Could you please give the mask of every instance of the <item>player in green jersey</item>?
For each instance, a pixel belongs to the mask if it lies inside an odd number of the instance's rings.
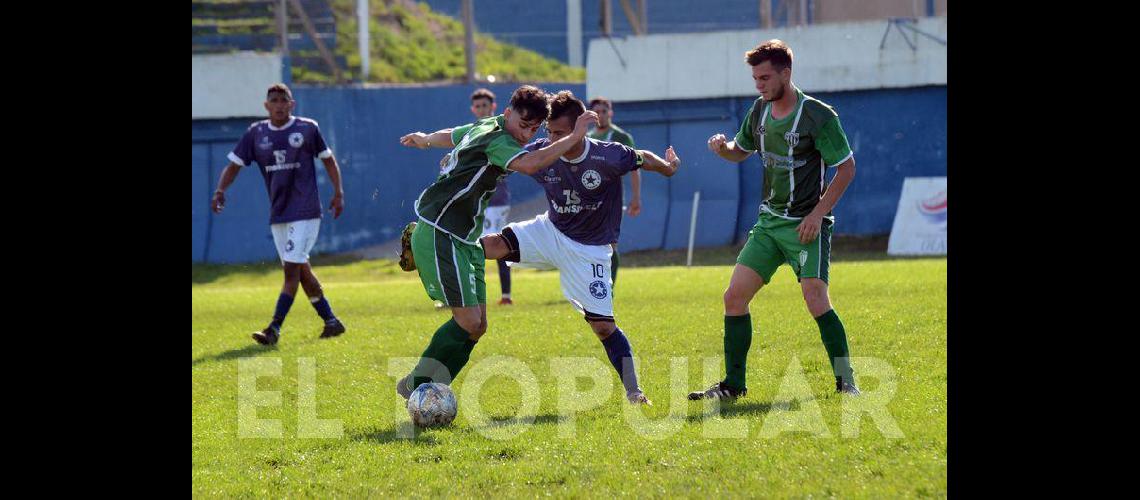
[[[596,97],[590,101],[590,109],[598,114],[598,126],[590,133],[589,138],[610,142],[616,142],[636,150],[632,136],[612,122],[613,112],[611,101],[604,97]],[[628,216],[635,217],[641,213],[641,181],[640,170],[635,170],[629,174],[631,185],[631,199],[628,205]],[[616,285],[616,281],[620,260],[618,250],[618,242],[614,240],[611,244],[612,251],[611,262],[611,288]]]
[[[751,343],[752,325],[748,306],[761,287],[770,282],[775,270],[784,263],[789,264],[797,275],[808,310],[816,321],[835,376],[837,393],[859,394],[849,361],[849,349],[843,324],[831,306],[828,293],[828,269],[834,220],[831,211],[855,176],[855,165],[852,152],[835,111],[824,103],[805,94],[792,83],[792,50],[780,40],[770,40],[745,53],[756,87],[761,95],[754,103],[732,142],[722,134],[713,135],[707,143],[711,150],[728,161],[739,162],[758,152],[765,170],[759,217],[738,257],[728,288],[724,294],[725,316],[724,342],[726,378],[706,390],[689,393],[689,399],[719,398],[732,399],[745,395],[746,358]],[[836,168],[832,182],[825,186],[825,169]]]
[[[510,170],[532,174],[548,166],[585,137],[589,126],[597,120],[596,114],[588,111],[577,120],[572,134],[539,150],[528,152],[522,148],[534,135],[549,115],[548,95],[540,88],[524,85],[515,90],[503,114],[482,119],[473,123],[428,134],[417,132],[400,137],[401,145],[418,148],[439,147],[452,149],[443,157],[438,178],[420,194],[414,205],[418,221],[408,225],[402,238],[404,244],[410,246],[415,267],[429,298],[445,302],[452,310],[452,318],[437,329],[415,369],[397,383],[397,392],[405,398],[423,382],[450,383],[466,363],[476,343],[487,329],[484,251],[478,242],[483,230],[484,212],[500,178]]]

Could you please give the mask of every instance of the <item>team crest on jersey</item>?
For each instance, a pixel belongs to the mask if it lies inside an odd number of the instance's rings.
[[[799,254],[799,259],[800,267],[806,265],[807,257],[808,259],[808,254],[806,250],[802,250]]]
[[[592,282],[589,286],[589,291],[591,295],[595,298],[600,300],[605,299],[608,294],[607,287],[603,281],[598,280]]]
[[[591,169],[586,171],[582,176],[581,181],[584,187],[591,190],[598,188],[602,181],[601,175],[596,171]]]
[[[798,144],[799,140],[799,134],[795,132],[789,130],[784,136],[785,139],[789,146],[794,148]]]
[[[290,145],[295,148],[300,148],[304,142],[303,135],[299,132],[295,132],[290,134],[288,140]]]
[[[258,147],[263,150],[268,150],[272,149],[272,144],[268,136],[263,136],[258,144]]]

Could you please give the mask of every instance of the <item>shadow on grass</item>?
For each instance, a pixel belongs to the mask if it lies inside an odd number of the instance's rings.
[[[848,262],[927,259],[945,257],[913,257],[891,256],[886,253],[889,236],[884,235],[870,236],[835,236],[832,241],[832,262]],[[192,263],[192,284],[206,284],[231,276],[245,275],[251,278],[261,278],[280,273],[280,263],[275,260],[254,263],[236,264],[216,264]],[[676,266],[685,266],[687,261],[687,248],[666,250],[621,251],[621,268]],[[746,242],[742,241],[736,244],[716,247],[698,248],[694,250],[693,266],[734,266],[737,256]],[[315,256],[311,261],[314,266],[332,266],[347,265],[369,260],[352,253]],[[391,259],[376,259],[382,262],[379,270],[385,275],[400,275],[395,261]],[[531,270],[527,272],[558,272],[555,270]]]
[[[432,434],[437,432],[449,430],[451,427],[439,429],[417,429],[409,422],[402,422],[386,429],[375,427],[350,431],[346,434],[349,439],[355,441],[364,441],[384,444],[398,442],[406,442],[418,445],[436,446],[439,442]]]
[[[462,432],[473,432],[477,433],[484,430],[491,430],[514,425],[528,425],[528,417],[517,417],[498,419],[491,417],[490,423],[477,427],[462,429],[453,425],[432,429],[420,429],[415,427],[409,422],[401,422],[387,428],[374,427],[347,432],[348,438],[355,441],[367,441],[383,444],[397,442],[407,442],[417,445],[433,446],[439,443],[436,437],[439,433]],[[556,414],[536,415],[530,425],[556,425],[566,417]]]
[[[786,407],[786,404],[782,403],[775,405],[771,402],[736,402],[732,403],[722,403],[718,412],[716,408],[707,410],[698,415],[690,415],[685,418],[689,423],[700,423],[707,419],[718,417],[724,418],[738,416],[763,416],[770,412],[774,406],[782,405]]]
[[[886,253],[890,235],[860,236],[839,235],[832,238],[832,262],[876,261],[895,260],[913,260],[933,257],[909,257],[891,256]],[[687,248],[679,249],[620,252],[620,264],[621,268],[638,267],[683,266],[687,263]],[[738,254],[747,241],[743,240],[736,244],[716,247],[695,248],[693,254],[693,266],[713,266],[734,265]]]
[[[482,428],[491,428],[504,427],[519,424],[527,424],[530,416],[524,417],[496,418],[491,416],[489,424],[479,427]],[[534,416],[533,421],[529,423],[533,425],[556,425],[566,418],[566,416],[555,414],[544,414]]]
[[[202,356],[192,361],[192,368],[204,362],[223,361],[253,356],[277,351],[277,345],[268,346],[257,344],[252,344],[238,349],[234,349],[217,354]]]
[[[192,263],[192,284],[207,284],[232,275],[247,275],[251,277],[259,277],[281,274],[281,264],[278,260],[248,263],[232,264],[198,263]],[[311,257],[310,263],[315,266],[331,266],[351,264],[365,260],[359,256],[348,254],[334,254]]]

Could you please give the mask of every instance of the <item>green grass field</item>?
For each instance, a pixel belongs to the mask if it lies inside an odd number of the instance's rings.
[[[263,327],[271,314],[281,280],[273,265],[192,267],[192,475],[194,496],[592,496],[619,493],[650,496],[947,496],[946,259],[940,259],[838,260],[832,267],[832,301],[845,323],[853,356],[875,358],[854,366],[865,396],[856,402],[837,394],[816,324],[806,311],[793,275],[785,265],[752,304],[754,338],[749,358],[749,397],[719,408],[713,403],[684,401],[684,394],[715,380],[704,375],[706,359],[722,375],[723,294],[732,266],[622,267],[616,291],[617,320],[633,344],[643,388],[656,404],[642,412],[629,406],[600,343],[560,293],[557,272],[514,272],[514,307],[488,306],[489,329],[453,386],[460,401],[459,415],[451,427],[419,432],[407,440],[407,416],[392,386],[400,373],[389,374],[389,358],[417,357],[447,313],[435,311],[414,274],[402,274],[391,261],[338,262],[330,259],[315,267],[333,307],[350,330],[338,339],[317,340],[321,322],[302,296],[295,302],[278,347],[255,346],[248,334]],[[254,391],[279,391],[279,404],[256,407],[256,418],[280,421],[279,437],[239,437],[239,410],[250,423]],[[574,391],[606,391],[610,394],[596,407],[576,413],[559,404],[560,397],[582,405],[600,400],[568,397]],[[846,419],[859,404],[875,405],[896,424],[901,438],[870,415]],[[556,376],[553,367],[566,363],[602,380]],[[249,381],[250,365],[280,366],[280,374]],[[493,263],[488,263],[489,302],[497,302],[499,286]],[[533,374],[539,396],[532,412],[534,383],[518,383],[512,374]],[[313,428],[314,418],[333,424],[327,438]],[[894,387],[890,400],[874,396]]]

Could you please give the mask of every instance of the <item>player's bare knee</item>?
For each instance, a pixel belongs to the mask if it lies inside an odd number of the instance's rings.
[[[457,316],[455,319],[461,328],[472,335],[481,335],[480,327],[481,323],[478,318],[472,318]]]
[[[730,287],[725,292],[723,297],[726,315],[739,315],[746,314],[748,310],[748,305],[750,301],[750,297],[747,297]]]
[[[477,341],[486,333],[488,326],[487,320],[483,320],[475,325],[473,329],[468,330],[469,335],[469,339],[473,341]]]
[[[604,340],[616,331],[616,323],[605,321],[590,321],[589,323],[591,328],[599,340]]]
[[[826,296],[819,298],[815,298],[811,300],[807,300],[806,304],[810,314],[814,317],[817,317],[825,313],[832,308]]]
[[[496,234],[488,235],[483,237],[479,240],[483,248],[486,258],[493,260],[498,260],[505,256],[508,252],[507,246],[501,235],[497,233]]]
[[[831,308],[826,283],[819,279],[810,278],[804,280],[802,287],[803,297],[806,305],[810,313],[814,316],[818,316],[826,312]]]
[[[477,340],[487,331],[487,322],[485,317],[481,317],[478,312],[471,313],[467,308],[454,309],[453,317],[455,321],[463,330],[467,332],[472,340]]]
[[[284,280],[288,283],[301,283],[301,271],[302,265],[297,263],[285,262],[283,265]]]

